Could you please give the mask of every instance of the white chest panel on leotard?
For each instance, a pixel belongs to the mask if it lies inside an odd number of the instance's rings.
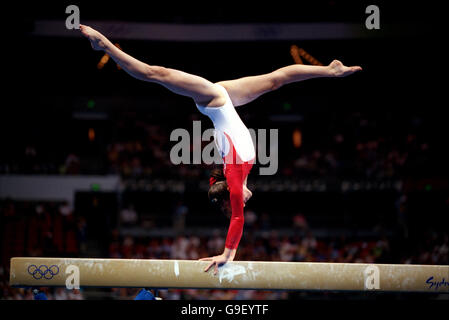
[[[231,145],[224,133],[229,136],[240,159],[244,161],[249,161],[255,159],[255,148],[249,131],[237,113],[225,88],[221,85],[215,84],[217,86],[225,93],[226,101],[224,105],[220,107],[206,107],[197,105],[199,111],[210,118],[213,123],[215,130],[215,142],[222,157],[226,156],[230,150]]]

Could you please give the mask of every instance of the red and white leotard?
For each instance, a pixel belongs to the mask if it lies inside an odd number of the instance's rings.
[[[229,189],[232,214],[225,245],[229,249],[235,249],[237,248],[243,233],[244,218],[243,209],[244,205],[243,200],[243,184],[252,167],[255,157],[255,148],[249,131],[240,118],[233,105],[228,93],[224,87],[218,84],[214,84],[223,92],[226,99],[225,105],[218,107],[207,107],[196,105],[200,112],[207,116],[212,120],[215,130],[215,134],[214,139],[223,159],[224,167],[224,173]]]

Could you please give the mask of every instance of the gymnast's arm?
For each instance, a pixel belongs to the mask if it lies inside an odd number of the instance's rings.
[[[224,250],[222,254],[214,257],[199,259],[202,261],[211,261],[211,263],[206,267],[204,271],[208,271],[214,265],[214,274],[218,273],[218,267],[223,264],[229,261],[233,261],[240,241],[243,233],[244,221],[244,203],[249,197],[246,200],[245,198],[243,189],[247,179],[243,180],[242,166],[236,165],[228,165],[228,171],[226,175],[226,178],[229,190],[232,213],[229,226]]]

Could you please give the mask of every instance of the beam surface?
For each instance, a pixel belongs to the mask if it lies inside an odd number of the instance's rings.
[[[66,282],[74,284],[73,277],[79,275],[79,287],[114,287],[187,288],[246,289],[281,290],[360,291],[426,292],[436,292],[449,293],[449,265],[411,265],[389,264],[279,262],[234,261],[221,266],[217,275],[213,275],[213,268],[207,272],[203,271],[209,262],[193,260],[161,260],[70,258],[34,258],[20,257],[11,259],[10,278],[10,285],[17,287],[51,287],[66,286]]]

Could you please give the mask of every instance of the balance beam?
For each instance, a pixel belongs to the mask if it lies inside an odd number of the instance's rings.
[[[449,266],[435,265],[364,264],[360,263],[314,263],[292,262],[262,262],[240,261],[230,262],[220,267],[217,275],[213,275],[213,268],[207,272],[203,271],[209,262],[193,260],[159,260],[113,259],[65,258],[35,258],[19,257],[11,259],[10,278],[10,285],[16,287],[64,287],[68,278],[78,273],[80,287],[106,287],[167,288],[236,289],[345,291],[369,291],[449,293]]]

